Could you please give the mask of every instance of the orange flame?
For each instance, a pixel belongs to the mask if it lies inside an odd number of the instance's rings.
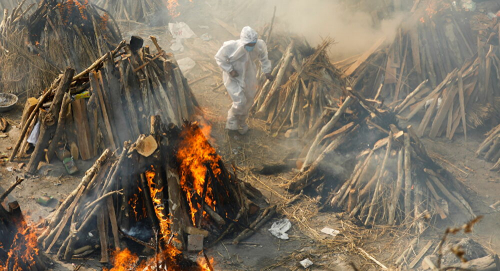
[[[8,253],[8,258],[4,266],[0,261],[0,270],[7,270],[7,266],[12,266],[12,270],[23,270],[32,268],[35,264],[35,256],[39,254],[39,250],[37,244],[37,236],[34,228],[30,226],[23,220],[18,222],[18,232],[15,236],[13,240],[12,244]],[[0,243],[0,247],[4,247],[4,245]]]
[[[210,134],[211,127],[206,127],[200,130],[196,125],[192,128],[183,130],[181,137],[185,139],[181,142],[177,157],[180,162],[180,180],[181,186],[186,195],[191,212],[190,211],[193,226],[196,226],[196,214],[198,210],[202,210],[202,206],[198,203],[193,202],[195,194],[201,199],[206,192],[205,202],[208,206],[215,210],[215,204],[214,195],[209,182],[207,185],[207,191],[204,191],[205,182],[210,180],[206,180],[207,170],[206,165],[210,165],[212,171],[216,177],[220,175],[221,171],[218,165],[221,158],[210,144],[204,134]]]
[[[138,256],[127,249],[126,249],[116,252],[112,259],[113,268],[109,269],[104,268],[103,271],[130,271],[134,270],[151,271],[169,271],[186,270],[179,266],[175,266],[170,263],[164,261],[166,255],[158,255],[155,257],[149,258],[147,261],[141,262]],[[197,262],[198,266],[196,270],[205,271],[209,271],[211,270],[208,264],[204,258],[200,258]],[[214,261],[212,257],[209,261],[210,261],[210,265],[213,265]]]
[[[167,7],[169,11],[170,16],[173,18],[175,18],[179,16],[180,14],[181,13],[177,11],[177,8],[181,5],[178,2],[178,0],[167,0]],[[192,2],[192,0],[189,1]]]

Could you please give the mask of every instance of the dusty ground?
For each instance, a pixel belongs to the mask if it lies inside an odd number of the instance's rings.
[[[361,256],[354,244],[363,244],[363,248],[382,262],[390,265],[413,235],[396,229],[380,227],[369,229],[360,228],[347,221],[339,219],[341,215],[330,213],[319,213],[315,204],[316,199],[305,197],[298,203],[280,209],[280,214],[252,237],[237,247],[228,238],[206,252],[215,258],[215,270],[298,270],[298,261],[309,257],[315,264],[314,270],[350,270],[343,264],[353,261],[360,270],[376,269],[373,263]],[[234,163],[240,170],[240,178],[261,189],[270,204],[281,204],[292,196],[285,192],[284,187],[294,175],[294,170],[273,176],[265,176],[253,173],[253,169],[266,165],[283,161],[287,154],[299,149],[299,143],[280,135],[274,137],[266,132],[264,121],[252,119],[250,123],[251,130],[247,136],[229,136],[224,129],[226,114],[231,102],[224,89],[220,87],[221,79],[212,57],[222,42],[233,37],[229,32],[218,24],[200,6],[200,10],[191,10],[196,16],[181,15],[177,20],[187,22],[198,36],[207,33],[213,37],[209,42],[196,38],[185,42],[185,52],[175,54],[178,60],[189,56],[198,64],[185,74],[212,127],[212,135],[214,144],[227,163]],[[426,148],[436,160],[470,188],[473,208],[477,215],[485,215],[482,221],[471,236],[495,253],[500,253],[500,214],[487,207],[500,199],[500,184],[498,174],[489,171],[490,164],[474,157],[474,153],[483,137],[481,131],[470,134],[467,143],[460,135],[453,141],[423,139]],[[92,161],[77,161],[77,165],[81,170],[77,175],[67,176],[61,162],[41,166],[38,176],[27,176],[18,164],[27,161],[5,162],[0,167],[0,186],[6,188],[18,177],[25,178],[25,182],[9,196],[9,200],[18,200],[26,213],[35,221],[48,216],[55,206],[42,206],[34,202],[36,198],[47,195],[61,201],[77,184]],[[146,38],[150,35],[157,35],[163,48],[169,48],[171,38],[167,33],[167,27],[150,28],[144,25],[130,23],[122,26],[123,36],[138,35]],[[8,155],[19,135],[18,127],[23,106],[19,105],[12,112],[2,115],[10,120],[12,125],[6,138],[0,138],[0,154]],[[447,222],[435,221],[422,238],[437,241],[446,227],[462,224],[470,218],[460,214],[453,214]],[[267,230],[272,222],[285,216],[293,222],[289,240],[280,240],[272,236]],[[341,230],[341,236],[336,239],[319,232],[325,226]],[[73,270],[74,264],[55,264],[54,270]],[[98,264],[85,262],[84,267],[98,268]]]

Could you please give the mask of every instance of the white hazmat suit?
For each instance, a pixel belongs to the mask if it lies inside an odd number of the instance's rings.
[[[271,72],[271,63],[268,57],[267,47],[264,41],[258,38],[258,34],[251,27],[246,26],[242,30],[239,40],[226,41],[217,53],[215,57],[217,63],[223,71],[223,82],[233,102],[232,106],[228,112],[226,129],[233,130],[244,129],[242,130],[249,130],[246,121],[257,91],[257,71],[255,63],[257,59],[259,59],[263,73],[267,74]],[[245,45],[250,43],[256,43],[254,49],[250,52],[245,49]],[[229,74],[234,70],[238,73],[238,77],[233,77]]]

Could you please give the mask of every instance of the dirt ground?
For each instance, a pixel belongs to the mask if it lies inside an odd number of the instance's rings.
[[[215,270],[301,270],[297,262],[309,257],[315,264],[313,270],[350,270],[346,263],[352,262],[361,270],[376,270],[376,265],[365,257],[360,255],[358,245],[382,262],[390,265],[414,235],[396,228],[379,227],[364,228],[342,219],[342,215],[328,212],[320,213],[316,204],[319,199],[306,197],[291,206],[282,206],[291,196],[284,189],[295,173],[295,169],[271,176],[260,175],[254,171],[262,166],[282,162],[286,156],[300,148],[300,143],[282,135],[274,136],[267,133],[265,121],[250,119],[250,132],[244,136],[231,136],[224,130],[226,115],[232,102],[221,84],[221,75],[215,67],[213,56],[223,41],[234,38],[229,32],[214,21],[212,16],[200,8],[189,11],[198,15],[184,14],[176,20],[187,22],[199,37],[185,42],[185,51],[175,53],[177,60],[190,56],[197,64],[193,69],[185,73],[212,129],[212,142],[227,163],[233,163],[239,170],[239,177],[260,189],[266,197],[269,204],[281,204],[279,214],[253,236],[238,246],[232,245],[230,238],[207,250],[207,254],[215,259]],[[483,138],[483,131],[475,131],[466,139],[459,135],[452,141],[440,138],[435,140],[423,139],[426,148],[433,158],[469,188],[474,212],[485,217],[476,227],[471,237],[485,246],[491,253],[500,254],[500,214],[487,206],[500,200],[500,179],[497,173],[489,171],[491,164],[475,157],[474,153]],[[24,182],[10,194],[8,201],[17,200],[26,214],[35,222],[47,217],[55,208],[58,200],[62,199],[75,188],[87,168],[92,165],[92,161],[76,161],[80,170],[76,175],[68,176],[61,162],[41,166],[37,176],[26,175],[20,164],[28,161],[3,162],[0,167],[0,187],[6,188],[17,178],[25,178]],[[151,28],[145,25],[131,23],[122,25],[124,39],[134,34],[146,38],[150,35],[157,36],[163,49],[169,48],[171,40],[166,27]],[[0,154],[8,156],[19,135],[19,125],[22,109],[22,102],[12,111],[3,115],[11,124],[7,138],[0,138]],[[421,238],[427,240],[439,240],[446,227],[460,225],[471,218],[455,212],[447,221],[432,221],[432,225]],[[292,221],[292,229],[288,232],[290,240],[281,240],[273,237],[267,229],[275,221],[285,216]],[[54,263],[53,270],[74,270],[76,265],[83,264],[82,270],[99,270],[99,264],[90,261],[73,264]],[[51,206],[42,206],[34,201],[45,194],[55,199]],[[339,237],[332,237],[319,232],[324,226],[342,231]],[[206,33],[213,37],[209,42],[198,38]],[[402,127],[408,124],[400,123]]]

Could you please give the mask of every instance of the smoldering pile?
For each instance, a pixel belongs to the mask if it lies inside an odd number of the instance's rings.
[[[116,47],[122,39],[119,28],[107,12],[94,5],[90,4],[86,1],[58,0],[44,0],[39,3],[37,8],[31,13],[34,4],[23,10],[25,0],[19,4],[9,15],[6,9],[0,28],[0,51],[2,82],[12,93],[31,93],[48,87],[54,78],[67,67],[73,67],[77,72],[81,72],[106,52]]]
[[[377,100],[384,101],[399,114],[409,111],[408,115],[400,115],[402,119],[409,120],[417,116],[422,119],[417,131],[420,136],[427,134],[431,137],[445,135],[452,140],[457,131],[467,133],[467,128],[474,129],[483,125],[498,114],[498,105],[494,88],[499,83],[497,77],[493,75],[498,73],[498,57],[496,47],[498,43],[498,24],[486,16],[459,9],[448,3],[430,0],[421,2],[415,9],[409,18],[400,27],[395,38],[388,44],[381,40],[357,59],[348,60],[343,64],[346,77],[351,77],[353,88],[367,96]],[[472,23],[478,21],[482,29]],[[470,16],[478,16],[473,20],[469,20]],[[431,130],[426,130],[430,124]]]
[[[199,253],[207,244],[213,244],[241,228],[246,229],[234,240],[234,244],[251,235],[259,223],[264,224],[275,212],[275,205],[263,210],[255,222],[248,227],[251,216],[256,216],[260,209],[250,198],[257,199],[263,197],[258,190],[239,180],[231,169],[226,168],[221,158],[207,140],[201,128],[195,123],[184,123],[181,128],[174,125],[164,126],[159,116],[154,116],[151,122],[151,134],[147,137],[143,135],[133,144],[128,143],[115,154],[106,149],[91,169],[87,171],[80,184],[64,201],[49,219],[48,226],[39,239],[46,253],[56,252],[59,259],[69,260],[91,254],[100,246],[100,261],[104,263],[110,262],[109,248],[114,248],[113,270],[135,270],[150,267],[156,270],[213,270],[208,259],[197,264],[184,259],[182,254],[189,251]],[[146,248],[154,252],[146,262],[133,255],[140,253]],[[134,235],[135,229],[139,229],[142,236]]]
[[[262,76],[260,82],[261,86],[257,95],[252,109],[255,117],[266,120],[269,130],[277,133],[286,130],[302,138],[309,130],[315,130],[326,117],[331,115],[342,93],[344,81],[340,79],[340,72],[331,63],[328,57],[328,49],[333,41],[326,40],[316,48],[312,48],[304,38],[277,33],[271,35],[272,39],[269,45],[269,57],[276,65],[271,74],[276,77],[273,82],[268,81]]]
[[[320,196],[323,207],[339,209],[345,212],[348,216],[358,218],[363,224],[402,225],[416,227],[421,233],[425,228],[425,220],[437,214],[444,220],[452,210],[452,205],[456,210],[475,216],[473,211],[466,199],[467,193],[463,184],[458,181],[448,172],[433,161],[428,155],[424,146],[411,126],[404,129],[399,128],[395,114],[391,111],[374,107],[360,95],[350,90],[350,94],[328,122],[322,126],[312,142],[306,145],[299,157],[297,164],[302,170],[292,181],[289,187],[290,191],[297,193],[303,190]]]
[[[149,116],[159,114],[166,122],[180,125],[183,120],[191,120],[198,110],[198,105],[173,56],[165,53],[157,44],[155,37],[151,37],[157,49],[156,55],[151,53],[149,47],[142,47],[143,40],[135,36],[128,45],[123,41],[112,51],[105,54],[85,70],[76,75],[74,70],[69,68],[55,80],[51,87],[38,99],[28,99],[23,115],[21,135],[11,154],[11,160],[17,157],[31,157],[26,170],[33,174],[42,160],[52,162],[55,156],[62,160],[68,158],[88,160],[95,157],[103,150],[109,148],[114,149],[123,146],[123,142],[133,139],[148,131]],[[36,146],[31,155],[25,153],[29,147],[30,142]]]

